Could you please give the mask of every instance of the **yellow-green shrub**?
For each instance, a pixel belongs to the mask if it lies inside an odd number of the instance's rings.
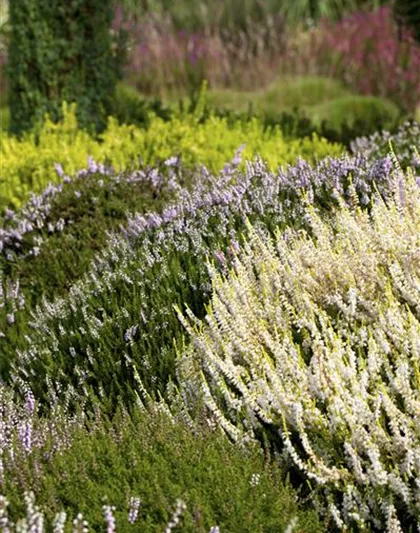
[[[343,151],[342,147],[315,136],[310,139],[285,140],[279,128],[265,129],[257,117],[249,121],[237,121],[230,125],[225,118],[211,117],[201,124],[196,115],[180,115],[168,121],[152,116],[147,130],[131,125],[120,125],[110,116],[106,131],[97,140],[77,127],[74,107],[63,106],[64,121],[56,125],[47,119],[39,133],[32,132],[19,139],[3,134],[0,139],[2,162],[0,181],[0,206],[18,206],[28,198],[30,192],[39,193],[48,182],[57,180],[53,163],[60,163],[66,174],[71,174],[86,165],[88,155],[101,162],[108,160],[118,171],[132,164],[138,164],[139,157],[145,164],[153,164],[179,154],[185,165],[203,164],[213,171],[221,169],[227,161],[231,160],[239,145],[246,144],[244,159],[251,158],[259,153],[273,168],[279,165],[294,162],[298,156],[314,161],[328,155],[337,155]]]

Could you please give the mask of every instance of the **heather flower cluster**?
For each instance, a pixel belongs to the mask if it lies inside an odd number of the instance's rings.
[[[419,401],[418,367],[420,328],[420,188],[413,174],[409,172],[400,178],[404,194],[397,190],[392,200],[385,201],[378,196],[369,214],[358,205],[348,206],[342,201],[329,222],[309,206],[307,212],[310,231],[277,230],[273,239],[265,228],[248,226],[240,251],[235,256],[231,269],[222,275],[214,265],[209,264],[213,289],[206,316],[201,320],[190,310],[178,312],[191,340],[190,345],[179,348],[178,379],[185,406],[192,414],[204,409],[207,416],[236,442],[247,442],[268,428],[267,438],[278,433],[282,443],[272,440],[281,458],[318,487],[326,508],[338,528],[355,527],[395,532],[418,526],[420,518],[419,495],[420,464]]]
[[[351,150],[353,154],[362,154],[369,159],[384,157],[388,155],[391,146],[395,153],[398,154],[398,161],[403,168],[410,166],[418,172],[420,168],[420,159],[417,151],[420,144],[420,123],[415,121],[407,121],[399,127],[395,133],[384,131],[375,133],[369,137],[361,137],[354,140],[351,144]]]
[[[5,497],[0,496],[0,525],[2,533],[45,533],[52,530],[46,523],[43,512],[36,504],[33,492],[27,492],[24,496],[26,511],[26,516],[20,519],[15,523],[9,519],[7,509],[9,503]],[[103,505],[105,531],[108,533],[117,533],[119,530],[117,526],[113,512],[115,508],[109,505]],[[178,500],[171,520],[163,530],[165,533],[169,533],[179,525],[185,506],[183,500]],[[63,533],[67,530],[66,525],[68,521],[66,512],[62,511],[55,516],[52,525],[52,529],[53,533]],[[89,529],[89,523],[83,519],[83,515],[79,513],[72,523],[72,533],[88,533]],[[216,526],[211,528],[210,533],[218,533],[220,529]],[[129,521],[130,524],[134,523]]]
[[[350,204],[354,203],[353,190],[362,205],[368,206],[375,189],[388,199],[397,183],[389,157],[371,163],[363,155],[353,157],[327,158],[314,167],[301,160],[294,166],[279,169],[277,173],[270,172],[262,161],[246,162],[246,172],[237,171],[238,160],[228,166],[216,177],[203,167],[196,177],[196,186],[189,190],[172,180],[179,200],[158,213],[134,214],[120,232],[109,236],[109,247],[98,255],[86,276],[71,287],[67,297],[44,303],[33,313],[26,338],[22,340],[21,348],[13,352],[12,375],[28,380],[41,391],[43,379],[50,379],[53,387],[71,386],[86,392],[86,378],[92,376],[88,383],[97,384],[98,353],[100,361],[107,361],[112,372],[133,372],[134,366],[150,381],[151,370],[156,364],[156,353],[160,353],[161,363],[149,385],[163,390],[171,365],[173,354],[165,345],[166,339],[180,331],[171,308],[181,292],[187,303],[203,309],[211,286],[205,264],[206,256],[215,256],[222,267],[235,248],[246,217],[273,227],[289,225],[307,225],[306,203],[313,204],[327,213],[341,196]],[[50,374],[50,369],[57,367],[57,353],[69,354],[62,361],[64,365],[58,374]],[[113,344],[108,343],[109,328],[112,328]],[[194,267],[181,266],[189,264],[194,256]],[[122,359],[115,359],[115,353],[121,354]],[[2,335],[8,336],[8,326]],[[56,361],[53,368],[48,361]]]

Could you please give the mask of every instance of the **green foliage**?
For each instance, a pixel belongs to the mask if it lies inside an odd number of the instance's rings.
[[[370,134],[378,130],[386,128],[392,131],[397,126],[398,110],[389,102],[378,98],[353,95],[338,81],[330,78],[316,77],[297,77],[280,80],[266,89],[254,92],[226,90],[210,90],[208,94],[208,102],[210,106],[215,106],[221,110],[231,110],[244,116],[257,116],[268,125],[278,124],[286,135],[297,137],[306,136],[316,133],[332,142],[338,142],[348,146],[357,137]]]
[[[121,125],[113,118],[109,118],[107,127],[97,140],[78,126],[73,107],[63,106],[64,120],[56,124],[47,119],[39,132],[34,131],[26,134],[20,139],[2,134],[0,141],[0,149],[2,153],[2,173],[0,177],[0,209],[8,205],[14,207],[21,205],[29,196],[30,192],[40,193],[49,181],[58,181],[53,164],[59,162],[67,175],[86,165],[87,157],[91,156],[98,162],[108,161],[117,171],[132,166],[138,167],[139,163],[154,165],[173,156],[179,156],[186,167],[192,167],[200,163],[217,172],[230,160],[240,145],[246,144],[244,156],[247,160],[258,154],[268,162],[271,168],[293,162],[300,156],[314,162],[328,155],[339,155],[343,149],[340,145],[329,143],[315,135],[311,138],[286,140],[278,126],[267,128],[256,117],[248,121],[238,119],[233,121],[211,115],[204,121],[200,121],[201,111],[198,106],[195,114],[176,114],[168,121],[149,114],[147,129],[139,128],[133,125]]]
[[[15,520],[24,514],[23,490],[33,490],[37,501],[50,523],[56,513],[65,510],[71,521],[80,512],[94,531],[102,531],[105,526],[102,508],[104,504],[115,506],[116,532],[134,531],[161,532],[170,520],[177,499],[182,499],[187,507],[181,519],[181,531],[207,533],[212,526],[218,525],[221,531],[261,532],[268,531],[283,532],[294,517],[297,521],[296,526],[307,533],[320,532],[325,530],[314,511],[303,511],[303,506],[297,504],[296,493],[286,484],[281,470],[274,461],[267,461],[258,446],[237,447],[218,431],[196,427],[194,431],[186,427],[184,423],[171,421],[165,414],[140,413],[137,409],[131,417],[117,416],[112,423],[105,421],[96,422],[91,430],[78,429],[73,436],[71,446],[55,454],[53,448],[54,440],[50,438],[42,449],[33,449],[31,456],[17,454],[17,460],[6,467],[2,491],[10,500],[9,516]],[[140,498],[141,502],[138,518],[134,526],[128,523],[129,499],[134,496]]]
[[[43,120],[45,114],[49,113],[54,120],[61,118],[61,101],[78,102],[78,121],[87,128],[104,129],[117,79],[117,63],[112,49],[113,43],[110,28],[113,16],[113,0],[70,0],[64,3],[60,0],[14,0],[10,5],[10,20],[11,30],[9,50],[9,72],[10,88],[9,101],[11,112],[11,130],[18,133],[27,130]]]
[[[229,90],[209,90],[208,95],[209,104],[221,107],[228,107],[238,111],[245,111],[251,106],[257,111],[263,114],[274,114],[284,110],[291,110],[319,104],[337,98],[349,95],[350,91],[344,87],[342,83],[331,78],[313,77],[297,77],[281,79],[263,90],[252,92],[245,92]]]
[[[1,106],[0,109],[0,134],[6,133],[8,130],[10,122],[10,111],[8,107],[9,106]]]
[[[399,23],[405,26],[407,26],[412,30],[416,40],[420,43],[420,0],[394,0],[394,12]]]
[[[397,106],[389,101],[378,97],[370,96],[346,96],[308,108],[308,113],[311,119],[317,124],[325,123],[326,127],[339,131],[343,126],[348,128],[357,129],[359,135],[366,135],[371,134],[380,129],[394,129],[400,116],[400,112]]]
[[[112,116],[121,124],[130,124],[143,127],[148,126],[153,115],[155,115],[165,120],[168,120],[177,113],[174,106],[164,104],[159,98],[149,99],[142,98],[136,89],[126,84],[120,83],[117,85],[115,97],[112,104]]]
[[[335,18],[342,16],[345,12],[354,10],[362,6],[368,8],[377,7],[383,2],[379,0],[297,0],[293,2],[285,2],[281,0],[267,0],[263,2],[256,0],[226,0],[222,2],[215,0],[180,0],[175,3],[170,0],[150,0],[146,2],[139,2],[135,0],[123,0],[122,4],[131,12],[141,17],[151,13],[156,14],[166,14],[170,16],[177,28],[181,29],[196,30],[200,28],[230,28],[241,30],[249,28],[250,22],[261,22],[273,17],[284,17],[289,24],[307,23],[309,18],[313,21],[323,16]]]
[[[99,174],[92,174],[87,176],[73,179],[71,183],[64,186],[62,192],[51,201],[48,215],[43,228],[24,236],[21,243],[21,252],[12,262],[0,255],[0,272],[5,278],[14,279],[19,278],[28,305],[33,308],[40,303],[42,298],[52,299],[64,295],[70,286],[87,271],[94,256],[104,248],[109,241],[108,232],[116,231],[127,222],[127,213],[139,213],[161,209],[174,195],[164,184],[154,186],[150,180],[128,181],[121,174],[118,178]],[[34,243],[35,238],[43,241],[38,255],[27,257],[26,252]],[[60,221],[66,221],[63,231],[55,232],[47,228],[56,228]],[[0,232],[3,227],[0,220]]]

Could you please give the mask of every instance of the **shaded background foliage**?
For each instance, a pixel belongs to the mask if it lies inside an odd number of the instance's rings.
[[[117,80],[119,54],[114,50],[115,40],[109,30],[113,17],[113,0],[79,0],[43,2],[42,0],[16,0],[10,3],[10,41],[8,63],[10,84],[9,99],[11,114],[11,131],[17,133],[34,126],[48,113],[55,120],[60,118],[61,101],[76,101],[80,125],[98,130],[105,126],[107,113],[109,114]]]

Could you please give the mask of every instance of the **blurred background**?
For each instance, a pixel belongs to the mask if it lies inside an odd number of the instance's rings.
[[[402,119],[419,116],[420,94],[420,0],[401,0],[397,2],[373,0],[128,0],[113,2],[101,2],[113,14],[102,17],[101,25],[106,25],[113,59],[99,79],[88,81],[91,68],[69,57],[70,68],[84,70],[84,79],[78,78],[77,87],[107,86],[102,113],[115,115],[121,122],[142,123],[145,109],[150,107],[162,115],[169,113],[172,105],[189,105],[206,80],[208,87],[205,104],[220,113],[255,114],[267,122],[303,128],[305,133],[317,129],[326,137],[346,143],[349,138],[383,128],[393,129]],[[18,133],[32,126],[48,111],[55,120],[60,117],[60,100],[69,98],[61,78],[45,87],[28,88],[28,80],[43,77],[49,80],[54,77],[44,65],[49,62],[50,70],[66,70],[47,50],[68,50],[66,39],[74,42],[77,28],[53,42],[48,32],[56,22],[43,18],[39,7],[38,20],[27,15],[26,24],[34,26],[28,48],[24,50],[18,29],[23,12],[32,13],[40,0],[14,0],[13,6],[6,0],[0,0],[0,63],[1,73],[0,94],[2,129]],[[72,0],[73,8],[61,12],[61,26],[68,28],[81,24],[80,10],[82,5],[96,4],[93,0],[84,2]],[[94,44],[100,37],[98,21],[95,29],[83,29]],[[79,119],[83,122],[83,106],[80,102],[88,92],[81,89],[79,100]],[[97,49],[91,65],[104,63]],[[61,2],[48,2],[48,9],[54,10]],[[30,66],[24,71],[21,66],[26,62]],[[95,119],[97,129],[104,126]],[[44,38],[44,49],[39,45]]]

